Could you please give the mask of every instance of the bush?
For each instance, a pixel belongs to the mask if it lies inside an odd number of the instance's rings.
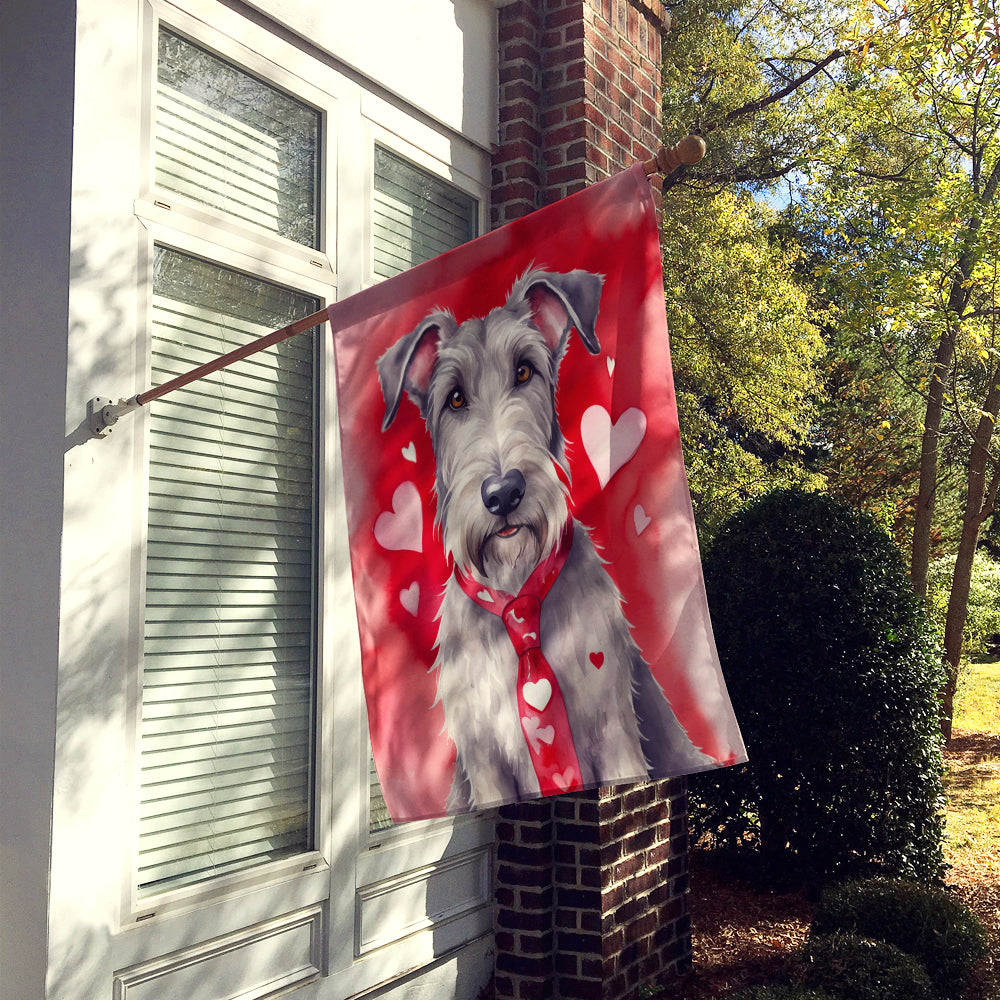
[[[815,909],[812,933],[816,935],[848,932],[890,943],[919,960],[927,971],[938,993],[945,997],[960,997],[973,967],[987,955],[986,935],[981,923],[963,904],[941,888],[923,886],[901,879],[873,879],[829,888],[823,894]]]
[[[840,1000],[823,990],[815,989],[806,989],[784,985],[772,985],[753,987],[735,994],[732,1000]]]
[[[723,527],[705,557],[705,579],[721,661],[751,761],[746,765],[691,779],[691,813],[695,835],[710,833],[721,847],[751,848],[755,865],[811,877],[875,874],[901,875],[929,882],[943,873],[943,788],[937,693],[944,679],[939,656],[922,603],[915,596],[891,539],[868,517],[832,497],[781,489],[741,511]]]
[[[848,934],[838,934],[811,938],[799,956],[794,975],[800,985],[809,988],[821,988],[836,996],[837,1000],[933,1000],[934,994],[928,974],[918,960],[890,944]]]

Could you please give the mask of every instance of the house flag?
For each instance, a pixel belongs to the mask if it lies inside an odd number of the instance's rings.
[[[394,821],[426,818],[600,785],[690,773],[747,759],[715,651],[681,449],[670,364],[655,206],[641,165],[632,168],[330,307],[350,550],[371,742],[384,798]]]

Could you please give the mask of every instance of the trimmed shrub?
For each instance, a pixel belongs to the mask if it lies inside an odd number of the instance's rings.
[[[915,596],[892,540],[871,518],[828,496],[780,489],[739,512],[721,530],[705,557],[705,577],[717,643],[729,690],[750,756],[749,764],[691,778],[691,816],[695,835],[711,834],[720,847],[750,848],[754,865],[774,872],[821,878],[884,873],[931,881],[943,874],[943,784],[937,693],[944,678],[939,656],[922,602]]]
[[[918,960],[890,944],[847,934],[836,934],[811,938],[800,954],[794,976],[803,987],[824,989],[841,1000],[934,1000],[934,992],[928,974]]]
[[[815,909],[812,931],[814,935],[848,932],[890,943],[919,960],[927,971],[938,993],[944,997],[960,997],[974,966],[987,955],[987,939],[983,926],[967,907],[942,888],[922,886],[902,879],[874,879],[827,888]]]

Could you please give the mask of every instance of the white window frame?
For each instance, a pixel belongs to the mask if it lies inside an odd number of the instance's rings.
[[[135,354],[136,385],[149,385],[153,243],[204,258],[316,296],[322,305],[376,283],[372,271],[371,214],[375,142],[476,198],[481,232],[488,226],[489,163],[487,153],[391,99],[366,89],[354,75],[317,59],[227,7],[208,0],[184,0],[183,9],[165,0],[146,0],[141,41],[143,93],[141,183],[133,209],[143,229],[138,254],[140,339]],[[315,959],[325,998],[349,996],[420,967],[491,930],[493,813],[408,824],[369,834],[367,732],[337,430],[333,355],[328,326],[321,326],[319,356],[319,542],[323,569],[318,578],[314,851],[139,900],[134,869],[138,806],[138,745],[144,594],[149,422],[142,410],[136,413],[132,590],[129,638],[126,801],[130,812],[113,958],[121,982],[140,981],[147,968],[159,969],[169,952],[265,923],[280,914],[314,913],[323,941]],[[153,183],[151,114],[159,20],[164,25],[322,111],[319,250],[305,247],[231,221],[179,195],[158,193]],[[405,910],[434,879],[453,877],[466,895],[432,913],[406,913],[398,926],[381,929],[377,918],[387,904]]]
[[[319,90],[225,34],[212,32],[203,22],[167,4],[147,4],[144,22],[145,79],[141,169],[143,180],[134,209],[148,236],[139,253],[141,337],[137,350],[138,384],[148,385],[151,360],[152,277],[153,245],[157,244],[296,289],[326,305],[336,297],[336,274],[325,246],[337,223],[331,217],[336,200],[319,184],[319,248],[309,248],[231,220],[173,192],[158,192],[154,184],[152,94],[155,83],[157,40],[160,23],[316,108],[321,113],[320,162],[330,162],[336,149],[336,96]],[[188,909],[248,886],[284,881],[301,872],[327,869],[317,824],[319,777],[313,790],[315,850],[139,899],[134,852],[138,837],[138,735],[141,722],[141,680],[149,462],[149,407],[139,412],[136,438],[137,518],[133,540],[135,592],[130,625],[132,655],[129,676],[129,744],[135,755],[127,797],[132,809],[128,877],[123,889],[123,926],[151,920],[156,914]],[[332,362],[327,344],[321,339],[317,388],[320,413],[324,412]],[[318,521],[319,565],[328,565],[327,539],[323,533],[325,497],[320,483]],[[316,698],[318,706],[326,673],[321,667],[322,635],[316,635]],[[317,586],[317,631],[321,631],[325,581],[321,573]],[[325,456],[327,432],[320,419],[317,454]]]

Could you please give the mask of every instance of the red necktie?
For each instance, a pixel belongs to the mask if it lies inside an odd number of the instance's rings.
[[[479,583],[456,567],[456,577],[466,594],[481,607],[499,616],[503,622],[518,658],[518,671],[516,684],[519,719],[543,796],[582,789],[582,777],[563,697],[557,680],[541,649],[540,626],[541,605],[565,562],[572,544],[573,524],[570,520],[553,552],[537,566],[516,596]]]

